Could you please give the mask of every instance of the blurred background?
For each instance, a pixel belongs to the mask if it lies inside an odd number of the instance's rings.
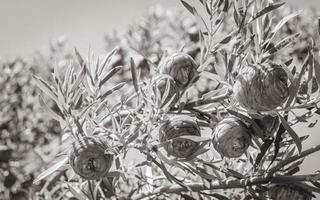
[[[184,8],[179,0],[97,0],[93,1],[75,0],[24,0],[0,0],[0,59],[1,63],[0,90],[1,97],[0,102],[0,167],[4,167],[4,176],[5,187],[29,188],[34,178],[33,173],[39,171],[41,166],[47,163],[56,152],[52,150],[52,146],[59,145],[59,141],[55,139],[62,133],[57,122],[44,120],[44,115],[38,103],[38,98],[34,83],[30,78],[30,74],[40,74],[47,79],[55,59],[60,60],[71,58],[70,49],[76,48],[85,56],[90,49],[97,54],[106,54],[107,50],[114,46],[117,40],[108,39],[107,35],[116,35],[122,31],[126,32],[129,26],[140,21],[146,14],[149,7],[159,4],[165,11],[169,9],[173,11]],[[300,23],[297,29],[303,32],[305,41],[311,34],[313,26],[320,10],[319,0],[287,0],[287,6],[292,6],[294,10],[303,10],[303,18],[292,22],[289,26],[295,31],[295,22]],[[302,121],[293,127],[300,136],[310,134],[309,138],[304,144],[304,149],[320,143],[320,134],[319,117],[313,117],[306,122]],[[312,173],[319,169],[320,154],[319,152],[308,157],[301,167],[300,173]],[[297,42],[297,49],[302,51],[295,54],[297,58],[305,55],[303,51],[308,44],[304,42],[301,48]],[[199,5],[199,0],[189,0],[190,5]],[[21,166],[25,166],[22,173],[17,169]],[[311,122],[315,124],[313,128],[308,128]],[[0,185],[0,200],[3,191]],[[64,47],[65,41],[68,45],[67,51]],[[15,195],[25,195],[15,191]],[[21,159],[27,162],[14,162]],[[35,161],[30,166],[30,160]],[[31,153],[26,153],[31,149]],[[24,146],[16,145],[19,143]]]
[[[115,29],[119,30],[123,29],[128,25],[138,20],[146,10],[150,6],[158,4],[166,8],[183,8],[179,0],[137,0],[133,1],[127,0],[119,0],[115,1],[109,0],[82,1],[76,0],[70,0],[66,1],[62,0],[48,0],[44,1],[38,0],[29,0],[25,1],[15,0],[0,0],[0,56],[15,56],[19,55],[24,56],[32,54],[35,50],[44,50],[49,41],[63,35],[67,37],[70,44],[76,47],[83,52],[87,52],[90,45],[95,53],[105,53],[105,45],[104,38],[105,34]],[[296,9],[312,8],[316,8],[320,9],[320,4],[318,0],[288,0],[287,4],[296,7]],[[197,4],[199,0],[190,0],[190,4]]]

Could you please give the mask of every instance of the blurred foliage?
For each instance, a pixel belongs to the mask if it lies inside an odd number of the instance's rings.
[[[61,37],[54,41],[49,45],[48,52],[37,52],[32,59],[27,59],[19,58],[7,60],[3,59],[0,62],[0,68],[2,73],[0,75],[0,91],[1,95],[0,102],[0,180],[0,199],[26,199],[31,198],[34,193],[40,189],[34,186],[32,182],[39,173],[52,159],[57,154],[53,147],[60,144],[61,136],[61,130],[59,122],[50,118],[45,112],[39,103],[40,90],[36,86],[34,79],[32,77],[33,74],[39,74],[51,83],[49,77],[55,65],[61,68],[73,59],[73,55],[67,45],[65,38]],[[49,105],[54,108],[54,104],[50,101]]]

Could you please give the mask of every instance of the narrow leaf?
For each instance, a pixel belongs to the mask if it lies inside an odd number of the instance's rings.
[[[289,90],[289,99],[287,101],[285,106],[286,108],[289,107],[295,98],[299,90],[300,84],[300,82],[304,73],[309,62],[310,53],[308,50],[308,54],[303,63],[298,77],[296,81],[292,84],[290,85]]]
[[[194,15],[194,8],[186,2],[184,0],[180,0],[184,7],[193,15]]]
[[[232,176],[236,178],[241,179],[245,177],[244,175],[232,169],[227,168],[223,171],[230,176]]]
[[[136,69],[136,66],[133,59],[131,57],[130,62],[131,71],[133,82],[133,83],[135,90],[137,93],[139,92],[138,81]]]
[[[270,139],[265,140],[261,147],[260,152],[257,157],[255,161],[255,164],[256,166],[259,165],[262,159],[272,144],[274,140],[272,138],[268,138]]]
[[[285,2],[281,2],[283,3],[278,3],[272,4],[264,8],[260,11],[253,17],[251,21],[253,21],[258,18],[278,8],[285,4]]]
[[[106,74],[104,78],[102,78],[102,79],[99,83],[99,88],[112,77],[118,72],[119,72],[120,69],[122,69],[122,66],[119,66],[115,67]]]
[[[228,200],[230,199],[222,195],[217,193],[213,193],[212,196],[219,200]]]
[[[106,91],[106,92],[99,96],[99,99],[104,99],[108,96],[112,94],[114,92],[122,88],[126,83],[127,82],[122,82],[118,84],[112,88]]]
[[[225,94],[227,92],[228,88],[227,87],[223,87],[215,90],[209,91],[208,93],[202,94],[204,95],[200,98],[203,99],[208,99],[218,95]]]
[[[310,181],[313,185],[319,188],[320,188],[320,183],[316,181]]]
[[[39,97],[39,102],[41,106],[42,107],[43,107],[48,114],[54,119],[58,121],[60,121],[63,116],[61,116],[53,110],[46,104],[40,94]]]
[[[180,194],[183,199],[186,200],[196,200],[196,199],[189,195],[185,194]]]
[[[53,100],[56,101],[57,101],[57,95],[52,89],[45,81],[38,77],[33,75],[34,80],[36,81],[36,85],[49,97]]]
[[[285,119],[279,114],[278,115],[279,117],[283,126],[288,132],[294,141],[298,149],[299,153],[301,153],[302,147],[301,141],[299,137],[295,131],[290,127]]]
[[[87,199],[85,194],[80,190],[80,192],[79,192],[70,184],[68,184],[68,187],[70,191],[74,196],[75,197],[80,200],[85,200]]]
[[[278,23],[275,27],[272,32],[274,34],[278,32],[282,26],[286,23],[291,19],[295,17],[300,14],[301,14],[302,11],[300,9],[299,11],[292,13],[288,15],[278,22]]]
[[[251,37],[247,39],[237,50],[237,54],[241,54],[249,47],[253,40],[255,36],[255,34],[254,34],[250,36]]]
[[[115,47],[106,57],[105,60],[101,66],[101,67],[98,71],[98,76],[100,76],[103,72],[105,68],[105,67],[109,65],[111,61],[113,56],[119,51],[119,47]]]
[[[275,160],[278,155],[280,148],[280,143],[282,140],[282,136],[284,132],[285,134],[285,129],[283,125],[281,123],[278,131],[276,135],[276,137],[274,143],[274,154],[269,165],[270,166]],[[287,114],[285,118],[286,120],[287,118]]]
[[[84,60],[77,49],[75,47],[74,51],[75,49],[75,52],[78,62],[80,65],[81,66],[85,65],[84,64]]]
[[[320,17],[318,17],[317,22],[317,27],[318,33],[320,36]]]
[[[273,47],[268,50],[267,53],[270,55],[276,52],[285,47],[286,47],[296,40],[301,35],[300,33],[296,33],[294,34],[289,36],[285,38],[279,42]]]
[[[35,184],[36,184],[40,181],[47,177],[53,173],[58,170],[66,164],[68,160],[68,157],[67,157],[63,158],[63,159],[59,161],[55,164],[41,173],[33,182]]]
[[[315,57],[314,55],[314,70],[317,83],[320,88],[320,64],[316,58]]]
[[[86,72],[86,68],[87,67],[83,66],[82,69],[77,77],[77,78],[73,84],[71,89],[70,92],[72,93],[80,84],[83,80],[84,76],[85,78]]]

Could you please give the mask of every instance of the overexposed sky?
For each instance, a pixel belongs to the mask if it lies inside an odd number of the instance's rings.
[[[105,34],[113,29],[122,29],[127,25],[138,20],[140,16],[144,13],[147,7],[156,4],[162,5],[166,8],[172,8],[182,7],[180,0],[85,0],[0,0],[0,56],[25,56],[30,55],[36,50],[41,50],[46,48],[51,40],[63,35],[67,36],[68,40],[72,46],[74,46],[81,50],[86,52],[90,44],[92,51],[102,53],[105,43],[103,39]],[[297,6],[299,9],[310,6],[320,8],[320,0],[287,0],[288,4]],[[199,0],[186,0],[192,4],[197,4]]]

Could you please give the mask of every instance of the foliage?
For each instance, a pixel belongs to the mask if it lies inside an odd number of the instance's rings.
[[[40,113],[39,105],[61,126],[60,141],[51,140],[47,143],[41,143],[35,139],[31,140],[40,149],[46,149],[47,145],[52,152],[42,152],[40,157],[47,156],[47,162],[39,163],[37,170],[44,166],[45,170],[31,181],[40,188],[37,193],[31,192],[35,199],[140,199],[144,198],[175,199],[183,198],[188,199],[266,199],[274,185],[290,183],[309,194],[319,192],[319,174],[296,175],[305,157],[320,150],[320,146],[308,149],[301,149],[307,136],[299,137],[291,126],[302,121],[307,122],[312,115],[318,114],[320,73],[319,52],[317,38],[317,27],[296,12],[288,11],[283,4],[270,1],[256,1],[200,0],[197,8],[182,0],[182,4],[189,13],[164,11],[157,8],[151,9],[140,23],[132,26],[123,34],[116,33],[106,36],[110,51],[105,57],[98,57],[90,52],[86,60],[76,49],[74,54],[60,49],[51,52],[52,56],[37,60],[40,65],[48,60],[49,66],[53,63],[52,58],[57,57],[62,64],[53,65],[51,79],[44,73],[33,71],[34,80],[19,68],[15,73],[24,75],[21,81],[26,88],[35,90],[34,83],[42,90],[41,96],[34,90],[31,100],[33,110],[25,114],[28,120],[34,120],[31,127],[19,125],[19,140],[23,130],[42,127],[44,116],[29,117]],[[252,66],[257,71],[269,73],[269,67],[260,69],[256,66],[275,63],[286,72],[285,84],[288,84],[288,97],[275,108],[260,110],[247,109],[234,94],[234,84],[242,75],[242,68]],[[230,141],[236,141],[245,153],[235,158],[222,157],[219,152],[214,134],[222,130],[224,135],[239,124],[244,127],[241,131],[250,133],[250,144],[241,145],[236,134],[230,136]],[[190,74],[187,69],[172,70],[174,74],[163,74],[173,54],[188,53],[197,65],[197,72],[188,77],[187,88],[179,88],[179,92],[170,91],[181,74]],[[93,156],[95,151],[102,155],[101,142],[109,161],[97,178],[95,173],[92,177],[83,176],[75,167],[89,167],[84,169],[94,173],[106,159]],[[22,92],[11,90],[17,86],[9,85],[5,93],[12,102],[11,97],[19,96],[19,104],[24,105],[28,102]],[[84,160],[75,151],[90,145],[90,151],[78,151],[88,153]],[[175,157],[175,152],[182,149],[188,151],[188,156]],[[229,117],[242,121],[225,128]],[[158,79],[163,76],[172,77],[160,85]],[[2,169],[11,172],[11,162],[7,162]],[[54,131],[55,127],[45,126],[43,132]],[[6,142],[4,146],[9,147],[22,142]],[[189,154],[189,145],[197,144],[193,152]],[[228,137],[222,137],[222,143],[227,145]],[[12,141],[11,129],[6,141]],[[19,106],[24,113],[28,106]],[[271,82],[266,81],[269,87],[275,87]],[[4,64],[4,69],[13,67]],[[260,73],[256,82],[261,82]],[[34,138],[45,138],[49,136],[38,136]],[[23,62],[15,61],[13,66]],[[33,100],[39,96],[39,103]],[[159,139],[159,134],[167,137]],[[14,84],[9,81],[3,81],[7,84]],[[6,107],[13,112],[17,110]],[[315,126],[310,122],[310,128]]]
[[[28,191],[32,187],[32,182],[40,169],[46,164],[45,157],[51,157],[50,153],[55,153],[47,147],[51,147],[51,143],[55,143],[61,130],[58,123],[53,120],[45,119],[49,117],[43,111],[38,102],[38,97],[39,93],[33,80],[31,74],[36,73],[35,68],[22,59],[7,61],[2,61],[0,65],[1,70],[0,81],[1,86],[0,115],[0,135],[1,139],[0,146],[0,174],[1,183],[0,190],[1,198],[5,199],[9,197],[14,198],[22,195],[27,197]]]

